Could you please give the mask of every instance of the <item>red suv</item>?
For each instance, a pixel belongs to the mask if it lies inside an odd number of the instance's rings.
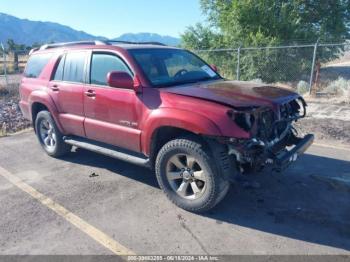
[[[298,138],[292,123],[305,116],[306,103],[298,94],[288,90],[262,84],[226,80],[219,75],[217,70],[189,51],[154,43],[137,43],[92,41],[45,45],[32,51],[20,87],[20,106],[24,116],[32,121],[40,144],[50,156],[59,157],[69,152],[72,146],[83,148],[112,157],[155,169],[157,180],[169,199],[177,205],[189,211],[198,212],[210,209],[223,199],[236,175],[259,170],[268,165],[279,171],[283,170],[311,145],[313,138],[311,134]]]

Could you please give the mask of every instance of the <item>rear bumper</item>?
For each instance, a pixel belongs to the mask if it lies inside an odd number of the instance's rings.
[[[272,168],[278,172],[280,172],[287,168],[290,164],[296,161],[299,155],[303,154],[312,144],[314,140],[314,135],[310,134],[309,134],[302,138],[298,138],[297,142],[292,149],[283,151],[279,154],[273,157],[274,163],[274,167]]]

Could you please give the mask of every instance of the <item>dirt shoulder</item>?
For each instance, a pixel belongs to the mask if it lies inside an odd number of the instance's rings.
[[[317,142],[328,144],[336,145],[349,146],[350,149],[350,121],[346,121],[335,119],[329,119],[331,118],[323,119],[310,117],[306,117],[306,118],[299,121],[296,125],[298,131],[302,131],[303,134],[310,133],[314,134]]]
[[[297,130],[303,133],[311,133],[315,134],[316,142],[318,142],[335,145],[350,146],[350,105],[345,103],[339,103],[323,99],[319,100],[308,101],[307,113],[307,117],[301,120],[296,123]]]

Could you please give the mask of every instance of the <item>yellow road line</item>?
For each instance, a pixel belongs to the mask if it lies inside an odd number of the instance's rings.
[[[134,253],[130,250],[107,235],[68,210],[48,197],[47,197],[29,185],[22,181],[22,180],[5,169],[0,166],[0,175],[6,179],[17,187],[31,196],[47,207],[55,212],[67,221],[79,229],[93,239],[117,255],[134,255]]]
[[[319,143],[313,143],[314,146],[316,146],[328,148],[343,150],[348,151],[350,152],[350,148],[346,147],[338,146],[331,145]]]

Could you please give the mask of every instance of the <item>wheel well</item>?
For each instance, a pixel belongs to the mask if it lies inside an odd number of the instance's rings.
[[[32,111],[31,109],[32,115],[32,121],[34,129],[35,131],[35,122],[37,114],[41,111],[45,111],[43,110],[49,111],[47,107],[44,104],[36,102],[32,104]]]
[[[151,143],[151,147],[150,156],[151,164],[154,165],[155,160],[157,156],[157,154],[162,147],[164,145],[168,142],[174,139],[187,136],[192,137],[196,140],[206,145],[206,143],[202,136],[199,135],[189,131],[185,129],[174,127],[169,126],[165,126],[159,128],[153,133]]]

